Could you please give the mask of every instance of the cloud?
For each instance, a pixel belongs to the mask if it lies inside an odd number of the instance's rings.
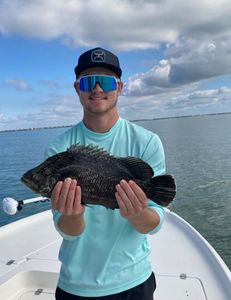
[[[119,110],[121,116],[131,120],[138,119],[145,119],[171,117],[177,116],[199,114],[214,113],[231,111],[231,105],[230,101],[231,95],[231,88],[226,87],[222,87],[218,89],[208,89],[200,90],[197,85],[193,85],[189,86],[186,86],[180,90],[173,90],[153,95],[148,95],[140,97],[130,96],[121,96],[119,100]],[[67,94],[67,95],[53,93],[55,94],[50,94],[48,99],[40,104],[40,110],[37,112],[21,114],[14,117],[8,117],[1,113],[0,114],[0,130],[32,128],[55,126],[65,126],[75,124],[82,119],[82,107],[77,96],[78,95]]]
[[[61,78],[53,80],[44,79],[39,81],[39,82],[42,86],[47,88],[47,89],[51,91],[58,90],[73,90],[73,84],[70,84],[70,82],[67,82],[66,78]]]
[[[40,83],[45,86],[50,90],[56,89],[61,87],[60,83],[58,81],[52,80],[41,80]]]
[[[148,49],[153,52],[153,57],[148,56],[152,64],[147,71],[130,76],[125,85],[125,91],[119,102],[121,115],[130,119],[159,117],[203,113],[231,111],[230,102],[231,94],[230,87],[207,89],[202,89],[203,84],[216,77],[231,74],[231,0],[195,0],[191,1],[179,0],[168,1],[164,0],[103,0],[96,2],[92,0],[37,0],[33,1],[17,0],[0,0],[0,35],[5,36],[17,35],[32,38],[38,38],[44,40],[57,40],[67,47],[92,47],[100,45],[119,51],[130,51],[131,55],[138,50]],[[82,115],[82,110],[76,98],[68,94],[69,90],[56,81],[44,80],[39,82],[48,88],[49,92],[65,90],[67,94],[49,94],[46,101],[42,103],[41,110],[35,114],[25,114],[16,118],[12,124],[20,121],[23,126],[35,127],[45,122],[49,125],[72,123]],[[9,79],[4,83],[21,90],[29,90],[29,85],[25,80]],[[162,56],[159,60],[155,54],[158,47]],[[2,115],[1,120],[5,124],[9,121]]]
[[[166,48],[163,59],[167,61],[166,69],[161,62],[146,74],[136,78],[136,83],[133,83],[134,91],[138,91],[143,83],[147,88],[153,81],[156,88],[150,88],[151,93],[162,92],[163,86],[177,86],[181,84],[186,84],[217,76],[231,73],[231,0],[219,0],[215,1],[201,0],[186,1],[182,0],[167,1],[135,0],[104,0],[98,1],[96,5],[94,0],[66,0],[37,0],[33,1],[17,0],[8,1],[0,0],[0,34],[14,34],[47,40],[54,39],[60,39],[61,43],[73,47],[89,47],[99,45],[103,45],[119,51],[131,51],[139,49],[147,49],[158,48],[163,44]],[[158,71],[168,72],[168,78],[161,76]],[[148,94],[148,89],[144,89],[144,93]],[[128,88],[131,92],[131,84]]]
[[[131,95],[122,96],[119,102],[121,115],[129,119],[142,119],[172,117],[176,116],[200,114],[221,113],[231,111],[231,88],[223,87],[216,89],[199,89],[198,85],[194,84],[190,85],[186,85],[180,89],[172,89],[158,94],[149,95],[145,95],[138,97]]]
[[[231,73],[231,37],[227,35],[226,39],[219,39],[211,41],[202,41],[198,44],[198,40],[194,40],[190,39],[182,41],[180,41],[171,47],[169,49],[166,54],[171,57],[170,61],[171,65],[169,76],[169,81],[176,84],[181,83],[179,84],[189,83],[201,80]]]
[[[125,95],[141,97],[147,95],[163,93],[172,90],[181,89],[186,85],[190,85],[223,75],[231,74],[231,36],[225,40],[220,39],[216,41],[203,41],[199,44],[197,40],[187,39],[178,40],[176,43],[169,45],[165,53],[166,59],[158,61],[153,68],[144,73],[137,74],[128,78],[128,81],[125,86]]]
[[[156,47],[156,42],[165,41],[173,41],[176,35],[175,29],[172,31],[161,26],[157,26],[160,19],[158,8],[159,4],[149,1],[127,1],[121,0],[117,1],[105,0],[98,1],[96,5],[94,0],[83,1],[69,0],[70,1],[61,0],[57,1],[53,0],[40,0],[29,2],[22,0],[3,1],[0,2],[0,24],[1,32],[3,32],[44,39],[50,39],[61,38],[64,43],[74,47],[83,46],[89,46],[97,44],[105,44],[117,49],[129,50],[138,48],[139,49],[152,47]],[[160,22],[163,26],[163,21]]]
[[[0,113],[0,124],[5,122],[6,120],[6,119],[3,113]]]
[[[17,90],[23,91],[27,91],[31,90],[31,89],[27,81],[20,79],[6,79],[5,81],[4,79],[4,84],[5,84],[9,86],[13,87]]]
[[[126,50],[143,49],[157,47],[162,42],[174,43],[181,35],[185,36],[210,39],[218,36],[229,35],[231,3],[229,0],[219,0],[215,1],[201,0],[195,0],[190,2],[182,0],[166,1],[160,1],[120,0],[116,1],[108,0],[102,0],[97,2],[97,6],[94,0],[71,0],[67,1],[63,0],[37,0],[33,1],[17,0],[6,1],[6,0],[0,2],[0,24],[1,32],[45,39],[53,39],[60,38],[65,43],[74,47],[83,46],[93,46],[103,44],[119,50]]]
[[[64,125],[62,126],[75,124],[79,120],[81,120],[82,116],[82,108],[76,95],[51,94],[48,99],[40,104],[40,110],[36,112],[32,112],[18,115],[14,117],[7,117],[0,113],[0,130],[19,129],[31,128],[50,127]]]
[[[171,68],[171,66],[168,60],[162,60],[150,70],[145,73],[137,74],[128,78],[128,82],[125,85],[124,94],[128,96],[137,96],[137,97],[156,94],[162,93],[173,86],[169,80],[169,76]]]

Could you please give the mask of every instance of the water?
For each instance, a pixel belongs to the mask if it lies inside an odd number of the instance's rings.
[[[171,208],[190,223],[210,242],[231,269],[231,237],[230,233],[231,223],[231,178],[230,174],[231,166],[230,154],[231,150],[231,114],[217,115],[167,119],[137,122],[139,124],[157,133],[160,137],[164,145],[168,171],[174,174],[177,181],[178,190],[177,197]],[[0,199],[9,196],[19,200],[36,196],[26,188],[20,181],[20,175],[42,161],[45,147],[50,141],[67,129],[65,128],[32,131],[0,132]],[[0,211],[0,226],[49,208],[49,203],[27,204],[20,212],[13,216],[8,216]]]
[[[24,172],[38,164],[44,160],[44,152],[46,147],[51,140],[66,130],[66,128],[60,128],[56,129],[49,129],[30,131],[4,132],[0,132],[0,201],[5,197],[11,197],[17,200],[21,200],[37,196],[24,185],[21,183],[20,178]],[[44,210],[50,207],[49,203],[39,203],[35,205],[31,204],[26,205],[20,212],[13,216],[9,216],[5,214],[0,210],[0,226],[14,221],[21,218]]]

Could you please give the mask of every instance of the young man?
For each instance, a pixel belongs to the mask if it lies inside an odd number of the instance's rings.
[[[117,184],[115,195],[120,209],[111,210],[101,206],[93,205],[87,208],[81,204],[81,188],[76,180],[68,178],[63,182],[58,182],[52,192],[52,206],[55,226],[63,238],[59,256],[61,263],[61,268],[56,295],[56,299],[70,299],[139,300],[152,300],[155,287],[155,279],[149,259],[150,249],[147,239],[147,234],[152,234],[160,229],[164,216],[164,209],[148,199],[146,195],[138,185],[132,181],[127,182],[123,180]],[[72,145],[78,143],[85,145],[97,145],[115,156],[133,156],[141,158],[152,167],[156,176],[165,173],[165,161],[162,143],[156,134],[123,119],[119,115],[117,105],[118,98],[122,91],[121,72],[118,58],[112,53],[102,48],[95,48],[84,53],[79,57],[78,64],[75,69],[76,79],[74,86],[83,107],[83,120],[62,135],[51,144],[47,151],[47,156],[64,151]]]

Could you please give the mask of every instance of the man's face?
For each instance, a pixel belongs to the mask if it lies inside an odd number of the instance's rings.
[[[118,96],[121,94],[123,85],[121,81],[117,83],[117,89],[109,92],[105,92],[98,83],[97,83],[92,91],[86,92],[80,91],[78,82],[75,82],[74,86],[79,96],[82,105],[84,109],[84,113],[91,113],[101,115],[108,113],[108,112],[117,111],[117,106]],[[90,75],[110,75],[116,77],[115,73],[109,69],[103,68],[90,68],[85,70],[80,74],[79,78],[83,76]]]

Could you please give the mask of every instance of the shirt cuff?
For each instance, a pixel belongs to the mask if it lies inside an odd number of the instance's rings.
[[[61,216],[61,213],[57,212],[59,211],[52,210],[53,215],[53,219],[54,223],[56,229],[63,239],[71,241],[76,239],[80,237],[80,235],[69,235],[63,232],[59,227],[58,222]]]
[[[150,205],[147,206],[152,209],[157,213],[158,213],[160,220],[159,224],[152,230],[148,233],[148,234],[152,235],[158,232],[161,228],[165,218],[165,211],[163,207],[157,204],[150,200],[149,201]]]

